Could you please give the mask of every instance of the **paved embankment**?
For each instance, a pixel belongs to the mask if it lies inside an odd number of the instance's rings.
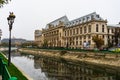
[[[2,80],[2,76],[0,74],[0,80]]]
[[[6,64],[7,70],[10,72],[6,72],[12,76],[14,76],[19,80],[34,80],[31,78],[17,67],[17,66],[14,65],[16,64],[11,63],[10,66],[7,66]],[[8,61],[6,56],[1,52],[0,51],[0,55],[2,58],[3,62],[8,63],[7,61]],[[0,80],[3,80],[1,78],[3,77],[0,75]],[[11,80],[12,80],[12,79],[11,78]]]
[[[50,50],[37,50],[31,49],[33,50],[27,49],[19,49],[19,51],[30,54],[39,55],[41,55],[51,57],[59,58],[63,58],[67,60],[75,61],[76,62],[80,61],[89,63],[94,64],[98,64],[99,66],[99,64],[103,65],[108,66],[120,67],[120,54],[116,54],[102,53],[87,52],[79,52],[65,51]]]

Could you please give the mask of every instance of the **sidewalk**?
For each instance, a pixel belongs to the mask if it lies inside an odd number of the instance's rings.
[[[2,80],[2,76],[0,74],[0,80]]]

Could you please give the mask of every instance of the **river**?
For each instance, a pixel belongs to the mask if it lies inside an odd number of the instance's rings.
[[[11,61],[20,69],[34,80],[120,80],[120,74],[119,67],[117,71],[117,69],[109,68],[107,68],[103,66],[102,67],[98,66],[90,65],[83,63],[81,63],[77,64],[79,63],[68,62],[63,59],[55,59],[41,56],[33,55],[29,55],[24,53],[24,54],[16,52],[13,53],[11,57]]]

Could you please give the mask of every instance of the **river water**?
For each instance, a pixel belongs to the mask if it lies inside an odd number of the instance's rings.
[[[32,78],[34,79],[32,80],[120,80],[120,71],[118,67],[118,69],[108,68],[107,68],[103,66],[102,67],[98,66],[91,65],[89,64],[90,65],[83,63],[75,63],[66,61],[63,59],[59,59],[59,60],[57,59],[45,57],[38,55],[40,56],[36,55],[30,55],[23,53],[25,54],[19,53],[13,53],[11,59],[12,59],[11,61],[25,73]]]

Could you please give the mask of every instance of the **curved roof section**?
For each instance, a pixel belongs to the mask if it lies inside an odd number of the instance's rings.
[[[65,23],[69,22],[68,18],[66,16],[62,16],[64,17],[61,17],[51,22],[46,25],[46,29],[47,29],[49,25],[57,26],[58,25],[60,21]]]

